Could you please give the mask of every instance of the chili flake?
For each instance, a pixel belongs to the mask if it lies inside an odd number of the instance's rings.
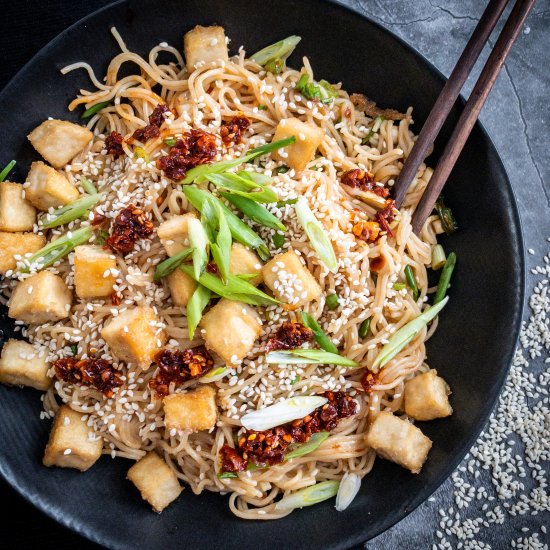
[[[369,191],[379,196],[384,198],[389,195],[389,189],[376,183],[372,173],[361,169],[353,169],[342,174],[341,179],[341,183],[352,188],[357,188],[363,191]]]
[[[357,221],[352,228],[352,232],[357,238],[369,243],[375,242],[379,236],[380,228],[379,224],[377,222],[367,221]]]
[[[110,135],[105,139],[105,149],[107,150],[107,154],[113,155],[115,159],[124,154],[122,145],[123,141],[123,137],[119,132],[112,131]]]
[[[153,224],[144,211],[131,204],[120,212],[115,219],[113,223],[111,235],[106,239],[106,245],[114,251],[122,254],[126,254],[133,250],[134,244],[139,238],[145,238],[150,236],[153,231]]]
[[[158,104],[149,117],[149,124],[143,128],[139,128],[133,132],[132,138],[141,142],[145,142],[159,135],[161,126],[164,121],[164,113],[168,112],[169,110],[166,104]]]
[[[361,379],[361,384],[366,393],[369,394],[373,392],[373,386],[378,383],[378,375],[369,370],[367,370]]]
[[[269,339],[266,345],[266,353],[272,351],[278,350],[295,349],[299,348],[305,343],[313,340],[313,335],[312,331],[301,323],[297,322],[284,322],[279,328],[275,336]]]
[[[242,143],[242,134],[250,125],[250,120],[243,115],[234,117],[228,122],[223,121],[220,130],[220,135],[223,142],[227,147],[232,144],[236,145]]]
[[[378,223],[383,230],[386,231],[389,236],[393,236],[390,226],[395,217],[395,201],[389,198],[386,202],[385,207],[377,212],[375,218]]]

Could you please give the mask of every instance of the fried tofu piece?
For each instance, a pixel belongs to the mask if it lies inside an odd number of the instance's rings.
[[[195,66],[200,62],[209,63],[216,61],[221,61],[228,62],[228,50],[224,28],[220,26],[211,26],[207,27],[197,26],[185,34],[184,39],[184,53],[186,61],[187,70],[191,73],[195,70]]]
[[[451,392],[449,387],[443,378],[439,377],[436,370],[432,370],[416,376],[410,380],[406,381],[404,395],[405,413],[414,419],[423,421],[446,417],[451,415],[453,411],[448,397]]]
[[[21,184],[5,181],[0,184],[0,231],[14,232],[27,231],[32,231],[37,218],[35,209],[24,197],[24,189]]]
[[[155,355],[167,340],[166,332],[157,326],[161,322],[152,307],[145,306],[130,308],[122,312],[111,320],[101,331],[101,335],[114,354],[120,359],[130,363],[134,363],[143,368],[148,368],[153,361]]]
[[[299,256],[292,250],[275,257],[265,264],[262,270],[264,282],[272,291],[275,297],[281,301],[285,302],[294,307],[298,307],[318,298],[322,294],[322,289],[308,269],[302,263]]]
[[[181,307],[187,306],[188,302],[198,285],[196,281],[188,275],[179,269],[177,269],[166,278],[174,305]]]
[[[137,488],[140,492],[143,499],[147,501],[155,511],[159,513],[178,497],[183,490],[179,483],[177,476],[161,457],[153,451],[151,451],[133,465],[128,471],[127,477]]]
[[[365,438],[366,444],[380,456],[398,464],[414,473],[419,473],[432,446],[432,441],[423,434],[421,430],[409,422],[396,416],[389,412],[381,412],[373,422]]]
[[[79,198],[79,191],[68,180],[64,175],[53,168],[40,161],[32,163],[27,179],[30,185],[26,189],[26,199],[39,210],[46,211],[51,207],[56,208],[74,201]]]
[[[253,308],[243,303],[226,299],[222,299],[203,316],[200,324],[202,335],[205,341],[206,347],[212,350],[222,358],[227,364],[236,364],[249,353],[262,330],[258,315]]]
[[[113,286],[117,280],[111,270],[117,270],[117,264],[115,256],[101,246],[93,245],[82,245],[75,248],[74,265],[75,290],[78,297],[85,298],[105,297],[113,294]]]
[[[282,154],[277,151],[273,153],[273,158],[282,161],[291,168],[297,171],[302,171],[313,158],[317,149],[323,140],[324,134],[320,128],[314,125],[305,123],[295,118],[281,119],[277,127],[272,142],[278,141],[295,135],[296,140],[293,144],[286,146]]]
[[[198,217],[193,213],[186,213],[186,214],[174,216],[161,223],[157,229],[157,234],[169,257],[171,257],[189,246],[188,229],[188,225],[189,219]]]
[[[165,423],[167,430],[175,429],[179,431],[190,431],[194,432],[204,430],[208,430],[214,427],[217,419],[216,392],[211,386],[204,385],[185,393],[173,394],[166,396],[163,400],[165,415]]]
[[[44,236],[31,233],[13,233],[0,231],[0,274],[4,275],[7,271],[15,269],[17,262],[14,256],[19,255],[23,257],[27,254],[32,254],[38,251],[45,245],[46,241]]]
[[[50,387],[52,379],[47,376],[49,366],[46,360],[46,355],[44,352],[40,353],[29,343],[21,340],[10,339],[3,346],[0,358],[0,382],[10,385],[29,386],[44,391]]]
[[[257,276],[247,282],[257,286],[263,281],[262,270],[262,264],[259,257],[253,252],[246,247],[239,243],[233,243],[231,248],[230,259],[230,273],[235,275],[252,274],[257,274]]]
[[[42,271],[19,282],[13,292],[8,304],[9,308],[8,313],[9,317],[31,324],[40,324],[57,321],[68,317],[72,301],[72,293],[62,278],[49,271]]]
[[[43,464],[48,467],[55,466],[65,468],[73,468],[84,471],[90,468],[101,456],[103,447],[103,437],[90,439],[90,429],[82,418],[82,413],[73,410],[67,405],[63,405],[58,411],[55,417],[43,459]]]
[[[57,120],[46,120],[37,127],[27,136],[32,145],[43,158],[53,166],[57,168],[62,168],[88,145],[93,138],[93,133],[85,127],[67,121]]]

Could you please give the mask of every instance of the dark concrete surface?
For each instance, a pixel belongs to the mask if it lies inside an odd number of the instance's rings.
[[[527,291],[531,292],[535,279],[528,269],[540,263],[541,256],[547,253],[550,234],[550,162],[547,151],[550,134],[549,105],[550,101],[550,0],[539,0],[507,62],[481,114],[481,119],[501,155],[515,190],[523,223],[526,248],[532,248],[536,254],[527,256],[528,278]],[[347,0],[343,2],[383,25],[412,45],[448,77],[487,2],[473,0]],[[49,0],[41,1],[21,0],[17,2],[2,2],[2,15],[0,19],[1,87],[40,48],[68,25],[97,8],[107,4],[109,0],[96,0],[69,2],[65,0]],[[34,510],[1,481],[0,500],[4,510],[0,523],[3,528],[3,548],[68,548],[76,545],[80,548],[95,548]],[[453,484],[449,479],[432,497],[396,526],[367,544],[365,548],[377,550],[430,548],[440,540],[437,536],[439,518],[438,509],[452,505]],[[548,513],[509,519],[483,533],[484,548],[509,548],[511,540],[522,535],[521,528],[538,529],[543,523],[550,524]],[[542,372],[543,365],[543,360],[530,364],[535,372]],[[479,71],[479,67],[465,87],[469,93]],[[474,543],[463,548],[482,548]],[[486,60],[486,50],[481,57]]]

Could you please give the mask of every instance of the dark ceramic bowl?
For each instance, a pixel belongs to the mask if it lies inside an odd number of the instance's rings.
[[[113,548],[221,548],[236,549],[291,548],[344,548],[363,542],[397,522],[429,496],[454,469],[476,439],[492,409],[507,372],[518,335],[524,293],[524,259],[520,224],[512,190],[500,159],[485,131],[477,124],[449,180],[445,193],[461,229],[443,242],[446,249],[457,251],[458,263],[450,292],[451,300],[442,315],[439,329],[428,345],[429,362],[451,384],[454,413],[450,418],[422,424],[423,430],[435,443],[422,473],[416,476],[386,461],[377,460],[373,472],[364,479],[360,493],[345,513],[336,512],[332,500],[274,522],[241,521],[230,514],[226,497],[206,492],[198,498],[189,489],[161,515],[154,514],[125,476],[130,462],[103,457],[88,473],[42,467],[41,458],[49,430],[49,422],[38,420],[41,407],[38,391],[0,387],[0,472],[20,493],[53,518],[92,540]],[[243,44],[249,53],[293,33],[303,37],[292,59],[295,66],[307,54],[318,77],[341,82],[347,90],[363,92],[379,104],[403,110],[412,104],[418,132],[445,80],[425,59],[383,28],[336,3],[302,0],[225,1],[217,0],[128,0],[105,8],[75,24],[44,48],[9,84],[1,95],[0,141],[2,158],[19,160],[12,179],[23,182],[30,162],[37,157],[24,136],[47,116],[77,120],[78,113],[69,114],[65,107],[80,88],[90,86],[83,71],[62,77],[58,69],[77,60],[90,61],[99,75],[103,75],[108,62],[119,51],[108,30],[115,24],[131,50],[144,54],[161,40],[181,46],[183,33],[197,24],[222,24],[231,38],[231,52]],[[0,323],[4,338],[11,336],[13,326],[3,311]],[[461,109],[457,107],[437,144],[444,143]],[[440,151],[437,147],[429,162],[434,165]]]

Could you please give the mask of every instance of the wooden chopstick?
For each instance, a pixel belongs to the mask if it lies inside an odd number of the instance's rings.
[[[476,121],[490,91],[524,23],[536,0],[517,0],[509,17],[478,79],[455,128],[413,216],[412,223],[413,231],[418,235],[426,220],[433,210],[436,201],[455,163]]]
[[[392,194],[398,208],[400,207],[407,191],[420,166],[426,157],[428,152],[450,112],[467,78],[475,64],[483,48],[509,0],[490,0],[456,65],[435,103],[392,189]]]

